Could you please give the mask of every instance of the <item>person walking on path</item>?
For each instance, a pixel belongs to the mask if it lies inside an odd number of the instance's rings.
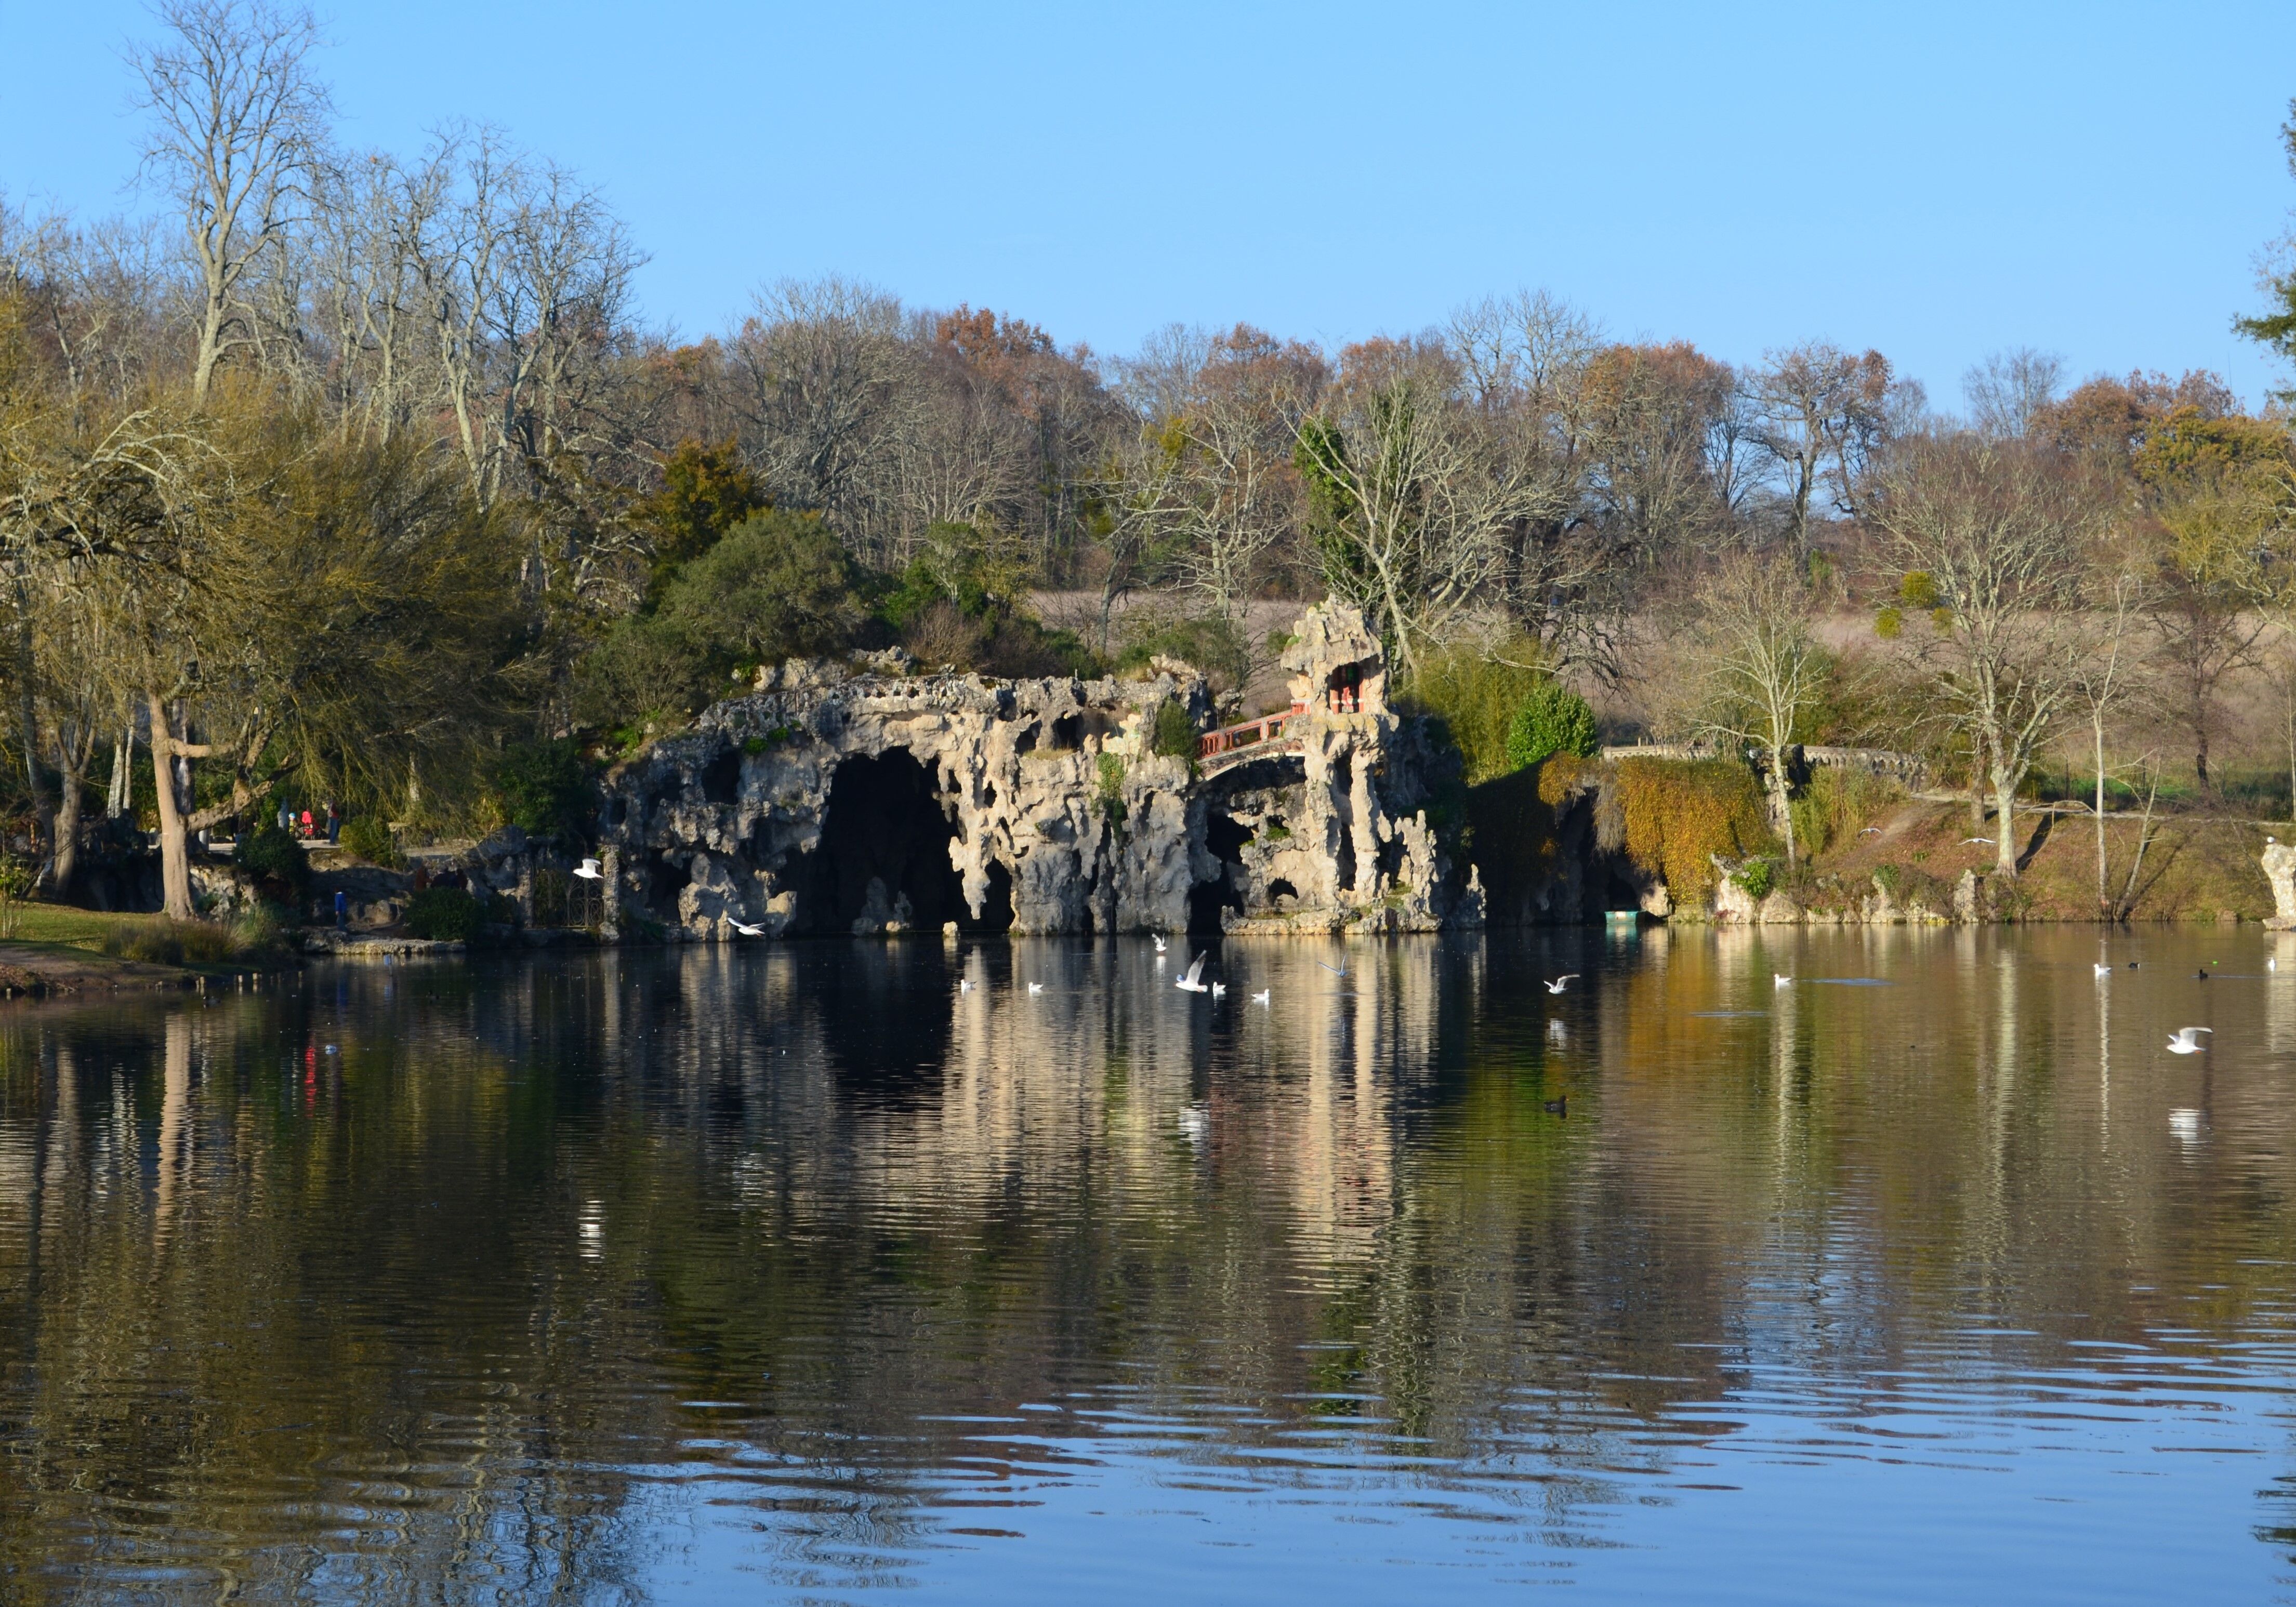
[[[307,808],[300,813],[300,836],[308,840],[315,836],[314,816],[311,811]]]

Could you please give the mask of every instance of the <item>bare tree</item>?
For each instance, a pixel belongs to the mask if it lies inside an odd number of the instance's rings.
[[[2063,377],[2063,360],[2058,356],[2027,346],[1994,353],[1964,372],[1963,388],[1972,425],[1980,434],[1997,440],[2021,439],[2054,400]]]
[[[2107,890],[2108,859],[2106,827],[2107,784],[2106,742],[2109,721],[2129,695],[2142,662],[2134,640],[2144,600],[2142,578],[2125,570],[2105,577],[2090,603],[2087,637],[2070,671],[2073,686],[2088,717],[2095,775],[2094,815],[2096,896],[2100,915],[2110,916],[2112,906]]]
[[[1465,610],[1482,596],[1504,568],[1505,532],[1538,511],[1538,481],[1508,435],[1488,429],[1444,393],[1434,376],[1404,367],[1341,396],[1331,410],[1301,420],[1294,457],[1308,485],[1313,533],[1329,588],[1360,607],[1408,672],[1415,672],[1425,647],[1447,638]]]
[[[217,367],[230,352],[258,339],[242,290],[259,257],[276,249],[307,210],[322,156],[331,105],[327,90],[310,75],[308,58],[318,43],[317,27],[308,9],[275,7],[268,0],[165,0],[157,12],[168,37],[133,53],[142,85],[141,103],[156,123],[144,158],[145,171],[167,185],[180,208],[195,275],[196,332],[192,381],[195,398],[207,398]]]
[[[1884,423],[1892,378],[1889,363],[1875,350],[1854,357],[1824,342],[1811,342],[1767,355],[1764,365],[1747,375],[1746,389],[1753,408],[1751,441],[1775,466],[1785,483],[1786,535],[1799,554],[1808,552],[1812,503],[1822,484],[1830,477],[1837,487],[1837,500],[1846,512],[1851,503],[1857,463],[1869,453]]]
[[[1727,555],[1701,590],[1695,619],[1708,696],[1699,725],[1703,732],[1738,747],[1753,746],[1762,756],[1773,826],[1784,838],[1790,867],[1799,859],[1790,809],[1788,752],[1799,725],[1824,691],[1833,668],[1810,628],[1811,602],[1799,565],[1791,556]]]
[[[2074,688],[2080,555],[2098,522],[2095,501],[2062,464],[2030,449],[1971,438],[1948,438],[1906,452],[1890,471],[1872,518],[1901,571],[1920,576],[1935,600],[1923,652],[1943,707],[1982,747],[1994,797],[1997,870],[2005,878],[2018,874],[2013,815],[2016,791]]]

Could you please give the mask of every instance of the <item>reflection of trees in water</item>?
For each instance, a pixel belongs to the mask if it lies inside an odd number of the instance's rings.
[[[701,1462],[771,1501],[768,1540],[783,1578],[882,1579],[924,1530],[919,1492],[955,1482],[992,1493],[1040,1455],[944,1419],[1110,1390],[1152,1420],[1220,1413],[1195,1456],[1216,1460],[1321,1430],[1336,1461],[1410,1439],[1429,1485],[1461,1485],[1562,1528],[1624,1468],[1662,1466],[1665,1414],[1731,1392],[1749,1359],[1844,1382],[1917,1373],[1930,1336],[1994,1318],[1997,1358],[2049,1364],[2064,1337],[2140,1339],[2162,1321],[2231,1329],[2285,1294],[2287,1154],[2270,1079],[2212,1074],[2208,1154],[2177,1152],[2164,1134],[2172,1067],[2108,1087],[2087,955],[2050,969],[1986,934],[1887,930],[1830,934],[1678,933],[1592,961],[1576,936],[1535,949],[1419,940],[1357,947],[1344,980],[1294,944],[1226,944],[1224,1002],[1186,996],[1136,943],[805,944],[483,968],[321,972],[299,994],[0,1016],[0,1356],[26,1358],[0,1382],[0,1562],[60,1598],[109,1589],[27,1570],[53,1549],[102,1570],[189,1557],[203,1571],[147,1594],[205,1597],[226,1570],[248,1595],[459,1594],[636,1593],[661,1488],[613,1471],[649,1460]],[[2210,1003],[2223,1037],[2264,1036],[2277,994],[2223,987]],[[1814,980],[1918,968],[1919,988],[1859,990]],[[1566,968],[1592,974],[1552,1007],[1529,977]]]

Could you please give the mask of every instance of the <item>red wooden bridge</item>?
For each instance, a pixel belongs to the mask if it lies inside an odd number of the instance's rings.
[[[1307,713],[1307,704],[1294,701],[1288,711],[1218,729],[1202,736],[1200,742],[1200,767],[1208,772],[1236,763],[1280,752],[1300,751],[1301,737],[1286,734],[1292,723]]]

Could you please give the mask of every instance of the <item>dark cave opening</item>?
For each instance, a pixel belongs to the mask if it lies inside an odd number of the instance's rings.
[[[877,757],[857,756],[843,759],[832,776],[818,848],[808,857],[800,874],[796,927],[806,932],[824,935],[849,933],[865,911],[881,919],[906,899],[908,930],[938,932],[944,922],[964,915],[960,880],[947,856],[955,830],[937,795],[932,777],[907,749],[892,749]],[[871,882],[882,889],[873,908]]]
[[[1205,847],[1221,865],[1216,877],[1193,884],[1188,895],[1188,931],[1191,936],[1217,937],[1224,931],[1223,914],[1226,910],[1243,911],[1242,849],[1253,840],[1253,832],[1222,809],[1208,810],[1205,826]]]
[[[811,935],[848,935],[865,913],[878,921],[898,913],[901,899],[907,900],[906,930],[936,934],[950,921],[964,932],[1003,932],[1013,923],[1011,873],[1001,865],[991,865],[981,917],[974,918],[964,900],[962,881],[948,855],[957,830],[934,784],[934,776],[907,749],[896,748],[873,758],[860,755],[840,762],[832,779],[818,848],[800,863],[797,878],[798,910],[792,931]],[[872,882],[882,889],[873,905]]]

